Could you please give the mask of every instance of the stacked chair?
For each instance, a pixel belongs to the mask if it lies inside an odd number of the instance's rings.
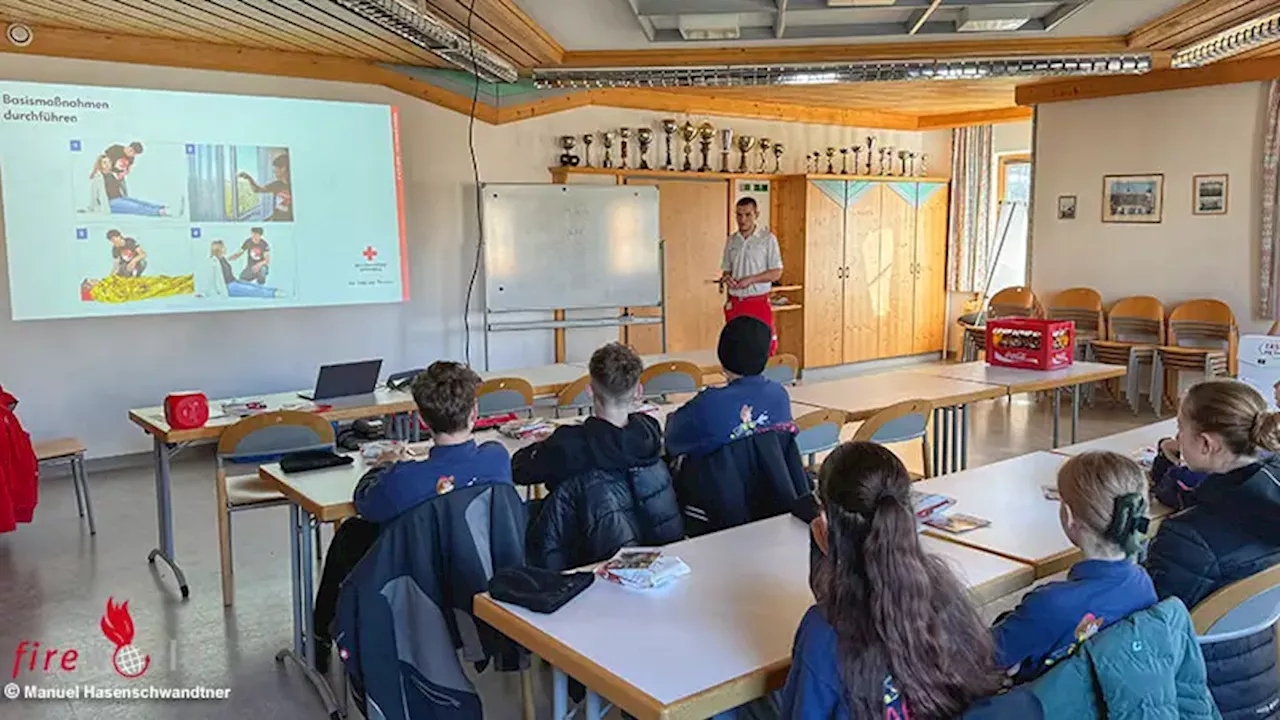
[[[1089,288],[1073,288],[1060,292],[1051,298],[1046,308],[1046,317],[1050,320],[1073,321],[1075,325],[1076,356],[1081,359],[1090,342],[1106,338],[1106,321],[1101,294],[1096,290]]]
[[[962,351],[962,362],[976,361],[985,342],[985,322],[994,319],[1013,317],[1043,317],[1043,309],[1035,295],[1028,287],[1016,286],[1001,290],[991,297],[985,315],[985,320],[982,325],[962,325],[964,331]]]
[[[1125,378],[1125,396],[1135,415],[1140,411],[1139,373],[1142,366],[1153,365],[1156,349],[1166,343],[1165,310],[1160,301],[1151,296],[1132,296],[1120,300],[1113,307],[1108,317],[1104,335],[1089,342],[1086,354],[1086,360],[1102,363],[1127,366],[1128,372]],[[1153,393],[1152,400],[1153,405],[1159,401]]]
[[[1167,343],[1155,348],[1151,384],[1151,399],[1157,417],[1161,416],[1165,399],[1170,398],[1176,402],[1179,374],[1186,370],[1202,372],[1206,378],[1237,375],[1238,326],[1231,310],[1224,302],[1211,299],[1195,299],[1178,306],[1169,316]]]

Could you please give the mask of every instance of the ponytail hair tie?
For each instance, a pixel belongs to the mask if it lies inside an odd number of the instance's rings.
[[[1145,497],[1138,493],[1129,493],[1115,498],[1111,522],[1106,532],[1106,538],[1117,544],[1129,555],[1136,554],[1139,546],[1139,538],[1150,530],[1150,519],[1146,516],[1147,502]]]

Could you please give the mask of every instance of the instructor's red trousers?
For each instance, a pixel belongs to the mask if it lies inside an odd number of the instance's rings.
[[[728,294],[725,306],[725,318],[726,322],[743,315],[753,317],[765,323],[770,328],[771,334],[770,357],[776,354],[778,341],[770,297],[768,293],[745,297],[739,297]]]

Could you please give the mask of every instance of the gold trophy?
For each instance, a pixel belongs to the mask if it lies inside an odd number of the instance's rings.
[[[684,158],[682,169],[687,172],[694,170],[691,159],[691,155],[693,151],[692,142],[697,135],[698,130],[691,121],[687,121],[681,128],[681,136],[684,141],[684,146],[683,150]]]
[[[774,144],[773,151],[775,161],[773,173],[777,174],[781,174],[781,159],[785,151],[783,144]]]
[[[618,135],[613,131],[602,132],[604,149],[604,159],[601,166],[603,168],[613,168],[614,166],[611,153],[614,141]]]
[[[639,128],[636,132],[639,144],[639,158],[638,169],[645,170],[651,169],[647,159],[649,149],[654,138],[654,132],[649,128]]]
[[[675,171],[675,166],[672,154],[672,148],[673,136],[678,128],[678,125],[674,119],[664,119],[662,122],[662,128],[665,134],[666,160],[662,169],[668,171]]]
[[[835,146],[826,148],[827,165],[826,174],[835,174],[834,165],[833,163],[836,150]]]
[[[873,156],[875,141],[874,137],[867,137],[867,152],[866,175],[870,176],[875,174],[873,171]]]
[[[713,169],[709,161],[711,149],[715,136],[715,128],[710,122],[704,122],[698,128],[698,134],[700,138],[700,144],[702,156],[702,163],[698,170],[700,172],[711,172]]]
[[[595,137],[593,133],[589,133],[582,136],[582,140],[584,147],[584,167],[593,167],[590,158],[590,149]]]
[[[761,138],[758,142],[760,157],[759,172],[764,173],[767,169],[767,157],[772,147],[771,141],[767,138]]]
[[[722,160],[720,173],[728,173],[732,172],[730,165],[730,156],[734,140],[734,131],[731,129],[724,129],[720,131],[721,141],[721,150]]]
[[[630,128],[626,127],[620,129],[619,134],[621,141],[621,154],[620,169],[629,169],[628,154],[629,156],[629,142],[632,132]]]
[[[754,146],[756,141],[753,136],[739,136],[737,140],[737,145],[740,152],[740,159],[738,173],[744,173],[748,172],[748,163],[747,156]]]

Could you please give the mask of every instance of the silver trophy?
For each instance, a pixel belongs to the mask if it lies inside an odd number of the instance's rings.
[[[740,159],[738,173],[744,173],[748,172],[748,164],[747,155],[755,145],[756,141],[754,137],[750,136],[739,136],[737,139],[737,146],[740,153]]]
[[[590,148],[594,141],[594,133],[589,133],[582,136],[582,140],[584,147],[584,158],[583,167],[592,167],[590,156]]]
[[[617,133],[613,131],[607,131],[602,133],[604,150],[604,158],[602,162],[601,167],[606,169],[615,167],[612,157],[612,150],[614,141],[617,137]]]
[[[867,137],[867,151],[866,174],[869,176],[874,175],[873,170],[873,156],[875,141],[874,137]]]
[[[861,168],[861,164],[860,160],[862,148],[859,144],[852,147],[853,157],[854,174],[860,174]]]
[[[698,129],[691,121],[687,121],[680,129],[682,138],[684,142],[683,152],[684,156],[684,161],[682,169],[687,172],[694,170],[691,157],[693,151],[692,144],[693,140],[697,137]]]
[[[677,122],[673,119],[664,119],[662,122],[662,127],[665,137],[666,159],[662,169],[669,171],[675,171],[675,166],[673,159],[672,150],[673,136],[678,128]]]
[[[835,174],[834,165],[834,156],[836,152],[836,147],[828,147],[826,150],[827,165],[826,174]]]
[[[629,142],[632,132],[630,128],[625,127],[620,129],[619,134],[621,141],[621,154],[620,169],[629,169],[629,163],[628,159],[629,153]]]
[[[808,173],[817,175],[820,164],[821,155],[818,150],[806,155],[806,168]]]
[[[734,130],[725,128],[720,131],[722,161],[720,172],[727,173],[733,172],[730,166],[730,157],[733,146],[734,138]]]
[[[927,154],[921,154],[920,156],[918,169],[918,176],[922,177],[927,176],[928,172],[927,168],[928,156]]]
[[[908,157],[912,155],[906,150],[902,150],[897,154],[901,163],[901,167],[900,176],[909,176],[907,165]]]
[[[761,138],[758,143],[758,147],[760,152],[760,168],[759,172],[763,173],[767,171],[767,158],[772,146],[772,142],[767,138]]]
[[[841,167],[840,174],[845,175],[849,174],[849,148],[845,147],[841,147],[839,151],[841,155]]]
[[[879,151],[879,175],[884,176],[891,175],[893,156],[893,147],[882,147]]]
[[[649,128],[639,128],[636,132],[639,145],[639,159],[638,168],[642,170],[649,170],[650,166],[647,159],[649,149],[654,138],[654,132]]]
[[[561,167],[577,167],[580,161],[577,155],[573,154],[572,150],[576,147],[577,137],[570,135],[560,137],[560,143],[564,152],[559,156],[559,162]]]
[[[774,144],[773,150],[774,158],[774,174],[781,174],[781,159],[785,151],[783,144]]]

